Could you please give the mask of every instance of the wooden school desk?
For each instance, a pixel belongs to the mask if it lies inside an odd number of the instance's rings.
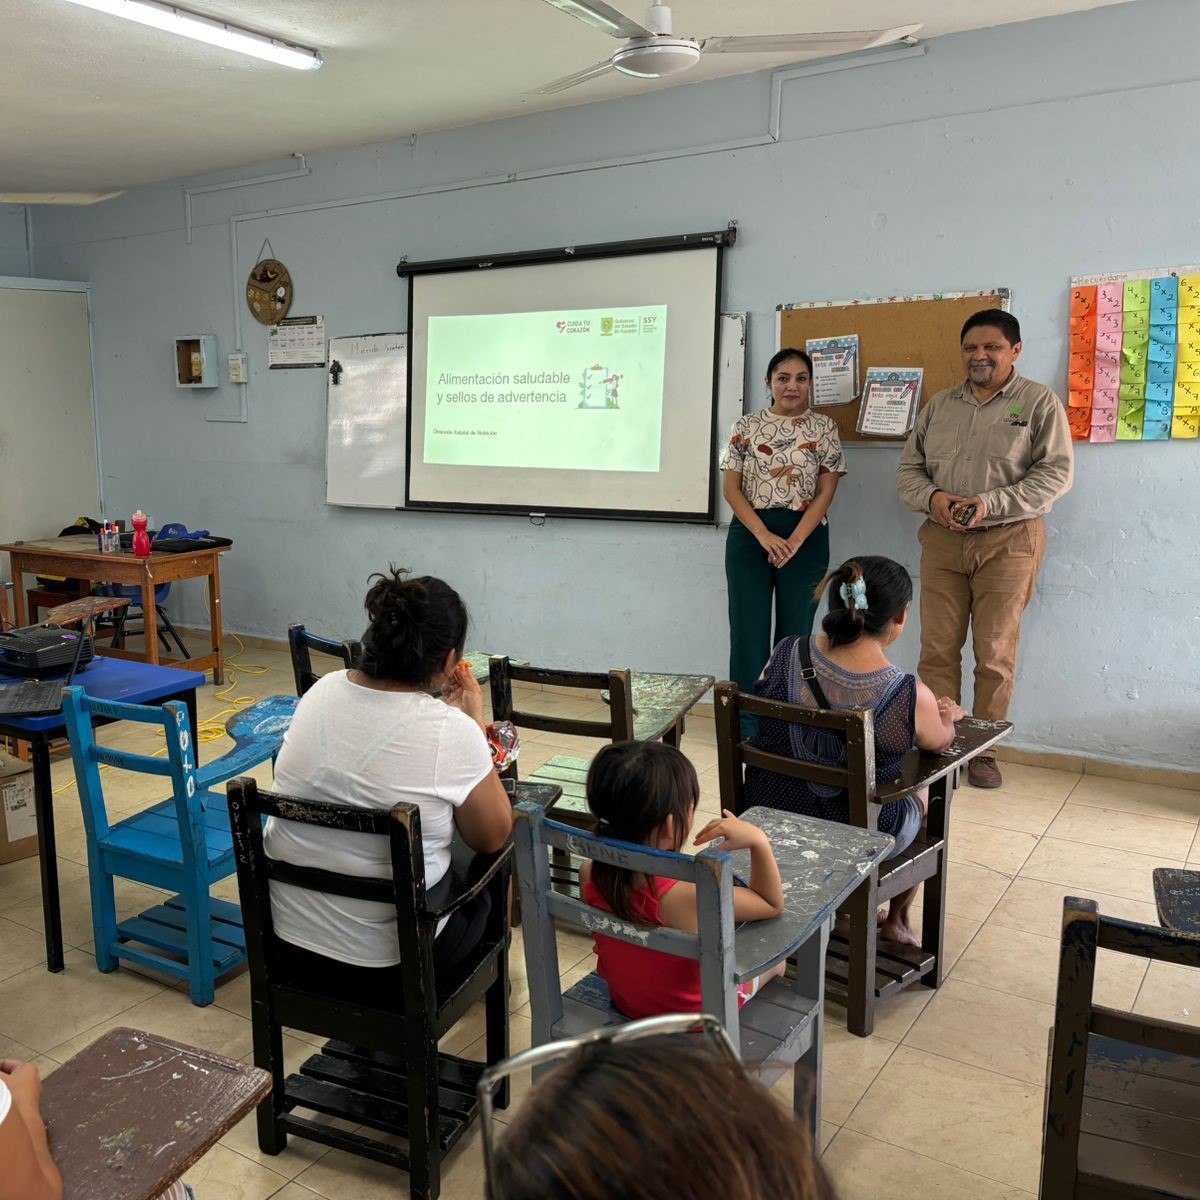
[[[109,1031],[54,1072],[43,1084],[41,1104],[51,1153],[63,1176],[64,1200],[153,1200],[175,1181],[270,1091],[270,1077],[262,1070],[153,1034],[123,1027]],[[218,1185],[210,1195],[230,1195]]]
[[[232,547],[207,547],[181,553],[155,552],[145,558],[138,558],[129,551],[100,554],[92,536],[66,536],[0,545],[10,555],[15,623],[22,627],[29,620],[21,574],[39,574],[139,587],[144,620],[145,650],[141,653],[105,647],[106,657],[122,657],[202,671],[212,669],[214,685],[224,683],[219,563],[219,555]],[[160,657],[154,596],[156,585],[200,578],[207,578],[212,649],[209,654],[184,661]]]

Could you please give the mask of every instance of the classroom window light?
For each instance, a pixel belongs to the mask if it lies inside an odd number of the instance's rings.
[[[260,34],[153,0],[67,0],[71,3],[205,43],[299,70],[316,70],[324,64],[319,52]]]

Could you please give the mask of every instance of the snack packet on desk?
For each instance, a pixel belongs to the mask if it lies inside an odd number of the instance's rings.
[[[511,721],[498,721],[487,724],[485,732],[495,768],[501,771],[517,760],[520,748],[519,733]]]

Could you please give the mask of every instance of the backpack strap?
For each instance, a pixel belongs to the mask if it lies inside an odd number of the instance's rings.
[[[797,654],[801,668],[800,676],[807,684],[819,709],[828,710],[830,706],[818,679],[811,655],[810,640],[808,636],[802,636],[797,641]]]

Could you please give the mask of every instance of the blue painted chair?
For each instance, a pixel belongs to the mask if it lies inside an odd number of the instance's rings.
[[[240,907],[209,897],[210,885],[235,873],[236,865],[225,794],[211,788],[275,756],[298,703],[295,697],[273,696],[233,715],[225,728],[236,744],[233,750],[203,767],[197,765],[194,739],[185,705],[175,700],[160,707],[96,700],[77,686],[64,690],[64,710],[87,837],[95,953],[98,969],[111,973],[123,959],[187,981],[194,1005],[211,1004],[216,981],[245,962],[246,952]],[[171,797],[113,824],[108,819],[99,765],[168,778]],[[167,756],[163,758],[103,747],[95,741],[93,717],[157,725],[165,731]],[[125,921],[117,921],[113,881],[117,876],[176,893],[169,900]]]
[[[731,853],[710,847],[693,856],[602,838],[556,821],[539,806],[523,802],[515,805],[513,838],[523,914],[525,957],[529,986],[533,1047],[627,1021],[612,1003],[606,983],[595,970],[563,992],[555,928],[564,925],[585,934],[598,933],[673,956],[699,961],[703,1011],[719,1019],[755,1076],[770,1081],[792,1066],[794,1111],[816,1137],[820,1127],[820,1076],[823,1030],[823,967],[828,925],[821,926],[796,955],[797,981],[794,986],[780,976],[770,980],[739,1009],[733,904],[733,870]],[[698,932],[634,924],[552,889],[550,859],[555,851],[619,866],[641,873],[688,881],[696,887]],[[551,1068],[534,1069],[535,1078]]]

